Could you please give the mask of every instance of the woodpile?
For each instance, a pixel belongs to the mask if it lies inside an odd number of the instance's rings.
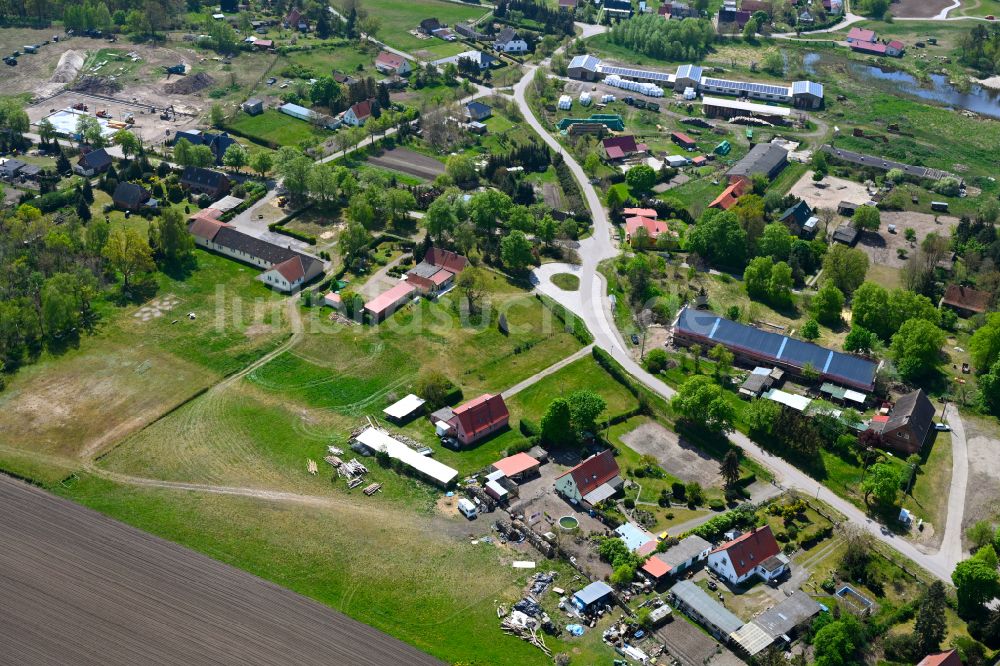
[[[367,496],[371,496],[382,489],[382,483],[373,483],[364,488],[363,493]]]

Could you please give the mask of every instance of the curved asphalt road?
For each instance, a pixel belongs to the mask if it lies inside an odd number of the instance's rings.
[[[443,663],[402,642],[327,607],[262,579],[141,531],[6,476],[0,474],[0,534],[4,535],[0,556],[0,662],[25,666],[57,664],[100,665],[158,664],[380,666],[387,664],[435,666]]]
[[[593,219],[593,235],[580,243],[581,265],[545,264],[534,272],[537,290],[551,297],[581,317],[593,335],[596,345],[607,351],[632,375],[651,390],[668,399],[675,395],[675,390],[646,371],[631,357],[614,322],[604,279],[597,271],[598,263],[619,254],[612,236],[612,228],[601,199],[580,165],[535,117],[525,97],[536,68],[528,67],[524,77],[515,85],[513,94],[527,122],[552,150],[561,154],[580,186]],[[964,504],[967,469],[963,436],[954,458],[953,479],[944,545],[938,552],[928,554],[904,539],[882,532],[882,527],[849,502],[843,499],[786,461],[765,451],[741,432],[730,435],[732,441],[742,448],[746,455],[756,460],[772,472],[778,484],[821,499],[845,516],[851,522],[944,581],[949,582],[952,570],[961,558],[961,508]],[[580,278],[580,287],[578,292],[565,292],[551,283],[551,276],[559,272],[572,272]],[[959,421],[956,410],[952,421]]]

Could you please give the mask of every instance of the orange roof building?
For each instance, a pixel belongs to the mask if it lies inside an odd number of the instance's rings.
[[[714,200],[709,204],[709,208],[718,208],[723,210],[727,210],[736,204],[737,200],[751,189],[750,183],[746,178],[738,177],[733,179],[729,186]]]
[[[409,300],[416,290],[409,282],[402,281],[390,289],[384,292],[365,304],[364,309],[374,323],[380,322]]]
[[[632,243],[639,229],[645,229],[647,238],[654,241],[660,235],[669,231],[667,223],[662,221],[640,216],[636,216],[625,219],[625,239],[627,243]]]
[[[492,468],[503,473],[507,478],[518,480],[537,470],[540,465],[539,461],[526,453],[521,452],[516,454],[502,459],[492,464]]]

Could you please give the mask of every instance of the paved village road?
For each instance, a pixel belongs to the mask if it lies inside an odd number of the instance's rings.
[[[63,663],[104,665],[133,664],[237,664],[260,665],[297,664],[374,666],[384,664],[434,665],[443,663],[402,642],[305,597],[200,554],[141,531],[22,482],[0,475],[0,530],[5,536],[0,556],[0,662],[26,665]]]
[[[528,123],[551,148],[562,156],[580,186],[592,217],[594,234],[581,242],[578,252],[581,259],[580,265],[562,264],[546,264],[534,273],[536,288],[580,316],[594,337],[596,345],[605,350],[642,384],[665,398],[671,398],[677,391],[644,370],[630,355],[614,322],[604,279],[597,270],[599,262],[617,255],[618,250],[612,238],[612,228],[600,197],[579,164],[538,121],[525,97],[535,72],[535,67],[527,67],[524,77],[515,85],[513,94]],[[927,553],[911,543],[882,530],[882,526],[852,504],[837,495],[786,461],[765,451],[743,434],[735,431],[730,437],[746,454],[770,470],[781,487],[796,490],[823,500],[846,517],[847,521],[861,528],[942,580],[950,582],[951,573],[961,556],[961,550],[948,546],[935,553]],[[559,272],[572,272],[580,278],[579,292],[565,292],[551,283],[551,276]],[[954,501],[964,500],[964,487],[953,487]],[[960,530],[960,524],[951,527],[952,510],[948,510],[950,531]],[[959,473],[956,478],[964,478],[965,474]]]

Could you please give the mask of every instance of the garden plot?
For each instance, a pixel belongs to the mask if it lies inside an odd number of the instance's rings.
[[[996,520],[1000,513],[1000,431],[995,420],[970,415],[966,412],[963,416],[967,442],[969,465],[968,492],[966,496],[966,505],[963,523],[963,531],[980,520]]]
[[[719,463],[695,446],[686,442],[677,434],[657,423],[646,423],[619,437],[622,442],[638,453],[655,457],[667,472],[686,482],[696,482],[706,489],[723,485],[719,470]]]
[[[446,171],[444,164],[433,158],[405,148],[396,148],[379,155],[368,159],[369,164],[405,173],[427,180],[432,180]]]

